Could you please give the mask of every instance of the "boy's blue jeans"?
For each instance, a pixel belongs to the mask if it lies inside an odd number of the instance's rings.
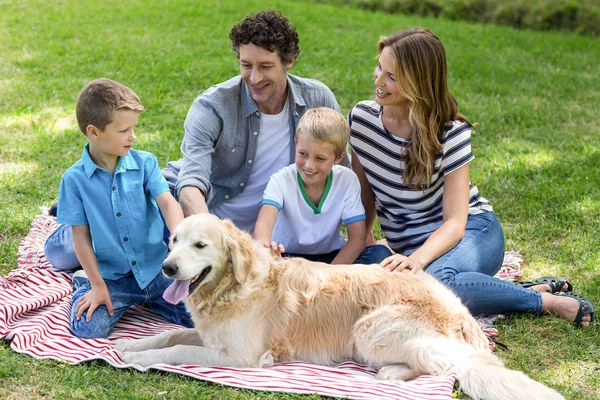
[[[540,293],[494,277],[502,266],[504,254],[504,235],[500,224],[494,212],[485,212],[477,215],[469,215],[464,236],[456,246],[434,261],[425,270],[448,287],[460,298],[470,311],[472,315],[486,315],[510,312],[525,312],[542,314],[542,298]]]
[[[386,246],[380,245],[373,245],[365,248],[365,249],[354,262],[353,264],[377,264],[379,263],[392,254]],[[332,262],[339,252],[339,250],[336,250],[329,253],[323,254],[307,254],[283,253],[282,256],[289,257],[301,257],[311,261],[328,263],[329,264]]]
[[[143,290],[138,286],[137,282],[132,274],[116,280],[105,280],[106,285],[109,292],[114,310],[113,317],[109,315],[105,305],[100,306],[93,312],[90,323],[86,322],[87,309],[78,321],[76,317],[77,304],[82,297],[92,289],[88,279],[75,273],[73,279],[73,290],[71,314],[71,327],[75,336],[83,338],[106,338],[110,333],[123,314],[129,307],[139,304],[147,307],[171,322],[187,327],[192,327],[193,323],[190,316],[187,312],[183,303],[175,305],[166,302],[162,297],[165,290],[174,280],[166,278],[161,272]]]

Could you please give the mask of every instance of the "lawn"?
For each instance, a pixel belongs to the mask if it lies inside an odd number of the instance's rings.
[[[238,1],[234,0],[174,1],[87,1],[61,0],[54,2],[9,0],[0,3],[0,274],[16,267],[17,249],[40,207],[55,202],[60,178],[65,169],[79,158],[85,139],[77,129],[73,110],[79,90],[90,80],[106,76],[130,86],[140,96],[147,110],[140,118],[135,147],[155,153],[161,165],[178,157],[185,115],[194,98],[206,88],[237,74],[237,63],[228,40],[229,28],[251,11],[270,6],[281,10],[298,28],[302,53],[291,73],[321,80],[333,90],[345,114],[359,100],[372,97],[377,38],[408,27],[423,26],[435,32],[446,46],[449,63],[449,85],[459,102],[461,111],[478,124],[472,143],[476,159],[471,163],[471,179],[492,204],[505,230],[508,249],[522,251],[526,262],[523,267],[528,278],[549,275],[568,277],[577,291],[600,305],[600,125],[597,121],[600,101],[600,39],[557,33],[521,31],[508,28],[370,12],[295,1]],[[56,361],[40,361],[14,353],[4,340],[0,345],[0,398],[22,399],[105,398],[222,398],[311,399],[319,396],[300,396],[238,390],[164,373],[115,369],[99,361],[73,367]],[[513,316],[499,325],[500,339],[509,349],[497,351],[505,363],[562,392],[568,399],[598,399],[600,395],[600,328],[580,330],[557,318],[524,316]]]

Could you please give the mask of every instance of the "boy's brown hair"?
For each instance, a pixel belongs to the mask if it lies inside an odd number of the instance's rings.
[[[350,133],[350,129],[347,121],[340,113],[330,108],[324,107],[320,107],[308,110],[300,119],[296,132],[296,141],[301,136],[331,144],[334,148],[334,153],[336,157],[340,157],[345,152]]]
[[[129,88],[115,81],[105,78],[101,78],[90,82],[83,88],[78,98],[76,109],[76,115],[79,127],[82,133],[87,136],[87,126],[92,125],[103,131],[107,125],[113,121],[115,111],[123,109],[139,112],[143,112],[144,108],[138,96]]]

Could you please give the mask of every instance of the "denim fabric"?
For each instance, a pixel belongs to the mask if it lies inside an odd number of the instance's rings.
[[[502,265],[504,254],[504,235],[500,224],[494,212],[485,212],[474,215],[469,215],[464,236],[460,242],[452,249],[434,261],[425,270],[448,287],[460,298],[473,315],[484,315],[511,312],[527,312],[541,314],[542,310],[541,293],[492,277],[498,272]]]
[[[260,112],[249,91],[239,75],[227,81],[211,87],[196,98],[189,110],[184,125],[185,133],[181,148],[183,159],[169,163],[162,173],[171,187],[176,187],[177,196],[184,186],[198,187],[205,195],[210,210],[224,201],[238,195],[243,191],[251,172],[260,133]],[[290,163],[294,162],[295,152],[294,137],[299,119],[308,109],[318,107],[329,107],[339,112],[340,108],[331,90],[321,82],[288,74],[288,101],[290,105],[290,132],[291,138]],[[349,160],[346,156],[341,164],[349,166]],[[278,151],[276,142],[272,151]]]
[[[87,309],[78,321],[76,317],[77,304],[82,297],[92,289],[88,278],[74,275],[73,280],[73,290],[71,316],[71,328],[75,336],[82,338],[106,338],[124,313],[129,307],[139,304],[146,306],[169,321],[187,327],[192,327],[193,323],[191,317],[187,312],[183,303],[173,305],[165,301],[162,297],[165,290],[173,281],[160,273],[144,289],[140,289],[133,275],[129,275],[116,280],[104,280],[110,294],[114,312],[112,317],[108,314],[108,310],[105,305],[98,307],[92,315],[90,323],[86,322]]]
[[[47,239],[44,245],[44,250],[47,260],[57,269],[67,271],[80,267],[80,264],[74,249],[72,230],[70,225],[59,225],[56,229]]]
[[[352,264],[363,264],[367,265],[372,264],[378,264],[392,254],[386,246],[380,245],[374,245],[366,248]],[[332,262],[339,252],[339,250],[336,250],[329,253],[323,254],[305,254],[283,253],[282,256],[287,257],[300,257],[311,261],[328,263],[329,264]]]
[[[92,242],[100,273],[104,279],[116,280],[133,272],[139,285],[142,289],[160,273],[162,263],[167,253],[167,247],[163,240],[163,224],[158,206],[154,199],[161,194],[169,190],[167,183],[161,174],[156,158],[150,153],[131,149],[127,156],[120,157],[113,175],[108,171],[97,166],[89,156],[89,143],[83,150],[81,159],[66,171],[62,178],[59,193],[57,216],[57,223],[73,226],[78,225],[88,225]]]

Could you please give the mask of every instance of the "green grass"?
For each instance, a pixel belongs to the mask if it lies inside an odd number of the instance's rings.
[[[292,73],[321,80],[331,87],[345,113],[358,101],[372,96],[375,47],[378,37],[413,26],[427,26],[439,36],[447,49],[450,69],[449,84],[464,113],[479,126],[473,142],[472,180],[492,203],[505,229],[508,249],[522,251],[526,261],[524,269],[528,279],[547,274],[568,277],[580,293],[600,303],[600,126],[597,122],[600,99],[600,40],[559,33],[519,31],[501,27],[383,14],[283,0],[267,3],[290,17],[300,33],[302,52]],[[18,245],[41,207],[55,202],[61,175],[80,155],[85,139],[76,128],[74,109],[78,92],[90,79],[106,76],[134,88],[148,110],[140,118],[137,147],[155,153],[161,165],[178,157],[187,108],[203,89],[237,74],[237,64],[228,40],[229,28],[249,12],[265,7],[265,2],[228,0],[178,1],[79,2],[70,0],[51,2],[0,1],[0,274],[16,267]],[[173,374],[116,369],[98,361],[73,367],[53,361],[41,361],[14,353],[5,340],[0,345],[0,398],[26,399],[101,398],[318,398],[242,390],[206,383]],[[600,337],[598,324],[584,332],[557,318],[514,316],[499,325],[500,339],[510,350],[497,353],[507,364],[558,390],[570,399],[597,399],[600,385]]]

